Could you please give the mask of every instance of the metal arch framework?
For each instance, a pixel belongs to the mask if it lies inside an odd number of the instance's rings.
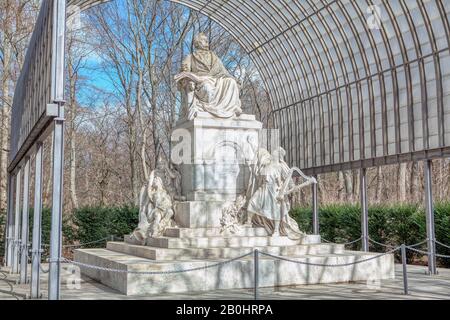
[[[343,0],[309,1],[267,1],[263,0],[239,1],[175,0],[203,13],[218,22],[234,36],[251,56],[260,71],[270,97],[276,124],[281,133],[282,145],[287,149],[288,162],[312,174],[444,156],[450,154],[450,126],[444,125],[450,120],[449,87],[450,76],[449,25],[450,3],[441,0],[418,1],[383,1],[376,6],[369,0],[347,1]]]
[[[248,53],[259,70],[270,98],[274,123],[281,133],[281,141],[287,152],[288,162],[312,174],[355,168],[361,168],[362,233],[364,250],[368,248],[366,167],[415,160],[425,160],[427,228],[430,273],[435,273],[433,203],[432,205],[430,158],[450,156],[450,2],[442,0],[384,0],[376,2],[372,0],[171,0],[207,15],[230,33]],[[31,156],[35,159],[35,184],[33,242],[32,296],[37,298],[39,291],[40,214],[42,206],[42,140],[49,132],[53,132],[53,191],[49,299],[59,298],[59,259],[61,252],[61,230],[64,129],[64,22],[71,15],[109,0],[45,0],[42,6],[15,93],[12,118],[11,153],[9,168],[6,264],[16,272],[21,271],[21,281],[26,283],[26,241],[30,164]],[[317,192],[313,192],[314,202],[314,231],[318,233]]]
[[[450,121],[450,37],[450,2],[439,0],[407,1],[403,0],[378,1],[366,0],[309,0],[305,1],[257,0],[170,0],[205,14],[230,32],[251,57],[259,70],[269,95],[272,107],[271,115],[281,133],[281,141],[287,152],[288,162],[313,174],[416,160],[421,160],[450,155],[450,126],[444,125]],[[69,0],[68,4],[85,9],[109,0]]]

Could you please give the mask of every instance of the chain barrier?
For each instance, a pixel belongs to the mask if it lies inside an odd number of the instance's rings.
[[[183,273],[204,270],[225,265],[231,263],[249,256],[253,254],[253,251],[229,260],[210,265],[188,269],[177,270],[161,271],[132,271],[119,269],[115,269],[95,266],[79,262],[77,262],[64,258],[57,259],[63,263],[71,264],[96,270],[103,271],[118,273],[122,273],[142,275],[162,275]]]
[[[40,269],[42,273],[47,274],[49,272],[49,268],[47,269],[45,269],[43,268],[41,263],[39,263],[39,269]]]
[[[337,244],[344,245],[344,246],[353,244],[361,240],[363,238],[361,237],[357,239],[349,242],[343,243],[338,243],[331,241],[330,241],[326,239],[322,238],[323,241],[327,243],[333,243]]]
[[[20,300],[20,299],[14,292],[14,288],[12,284],[8,281],[8,276],[6,272],[2,270],[0,270],[0,275],[4,276],[2,277],[4,278],[0,278],[0,282],[1,281],[5,283],[9,286],[10,290],[8,291],[3,291],[4,293],[12,295],[16,300]]]
[[[417,247],[428,242],[428,238],[418,243],[411,245],[404,245],[407,247]]]
[[[285,261],[299,264],[312,266],[327,267],[342,267],[359,264],[362,263],[376,259],[389,254],[393,253],[401,248],[402,247],[398,247],[394,249],[389,251],[369,258],[348,263],[336,264],[326,264],[314,263],[306,262],[295,260],[293,260],[279,256],[264,252],[260,251],[260,254],[263,255],[276,259]]]
[[[450,246],[442,243],[436,240],[435,239],[435,243],[440,245],[446,248],[449,248],[450,250]]]
[[[58,259],[47,259],[48,262],[58,262],[101,271],[141,275],[162,275],[177,274],[203,270],[219,267],[239,260],[255,254],[255,269],[258,262],[257,255],[260,254],[264,256],[279,260],[302,265],[322,267],[345,267],[363,263],[380,258],[389,254],[395,253],[396,251],[401,250],[403,263],[404,293],[408,295],[408,290],[406,264],[406,257],[405,248],[414,252],[425,255],[429,255],[428,252],[415,248],[427,242],[428,238],[416,244],[408,245],[403,245],[395,247],[391,245],[380,243],[368,237],[369,242],[391,249],[389,251],[364,259],[346,263],[331,264],[317,263],[304,261],[294,260],[280,256],[257,250],[254,250],[246,254],[224,261],[209,265],[187,269],[162,271],[134,271],[101,267],[75,261],[62,257]],[[72,248],[100,242],[110,239],[113,241],[115,240],[114,236],[102,238],[98,240],[76,245],[65,245],[64,248]],[[13,286],[6,280],[7,276],[5,272],[0,270],[0,274],[5,278],[0,278],[0,281],[4,281],[9,285],[11,289],[8,293],[19,299],[13,292]],[[12,246],[18,246],[19,251],[23,250],[19,240],[13,240]],[[340,245],[349,245],[360,241],[362,237],[346,243],[340,243]],[[40,271],[45,274],[48,273],[50,268],[45,269],[39,264]],[[450,256],[435,253],[435,257],[450,258]],[[450,247],[435,240],[436,243],[445,247],[450,248]],[[257,288],[255,285],[255,299],[257,299]],[[32,252],[32,255],[43,252],[39,249],[38,252]],[[325,242],[332,243],[325,239],[321,239]],[[49,245],[43,245],[45,248]]]
[[[369,241],[370,242],[374,244],[376,244],[386,248],[395,248],[395,246],[390,245],[381,243],[374,240],[369,237],[368,239]]]
[[[63,246],[63,248],[72,248],[81,247],[86,245],[93,244],[105,241],[105,240],[112,239],[109,237],[105,237],[105,238],[94,241],[89,242],[80,244],[66,245]]]
[[[394,246],[386,244],[381,243],[376,241],[369,237],[368,240],[373,243],[379,245],[383,247],[390,248],[396,248],[396,246]],[[409,245],[404,245],[407,247],[416,247],[426,243],[429,240],[427,239],[424,240],[415,244]]]
[[[112,241],[116,240],[120,241],[124,239],[122,239],[109,236],[98,240],[88,242],[79,244],[65,245],[62,246],[62,248],[72,248],[81,247],[86,245],[93,244],[105,241],[106,240],[111,239]],[[48,244],[43,244],[42,246],[47,248],[51,246]]]
[[[424,254],[422,255],[427,255],[428,257],[429,253],[425,251],[424,251],[408,246],[406,246],[406,248],[417,253]],[[445,255],[434,253],[434,256],[442,258],[450,258],[450,256],[449,255]]]

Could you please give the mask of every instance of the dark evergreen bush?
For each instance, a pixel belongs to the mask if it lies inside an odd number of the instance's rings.
[[[130,206],[122,207],[85,207],[74,211],[71,216],[65,216],[63,220],[63,244],[82,244],[96,241],[110,236],[121,237],[132,232],[138,223],[138,208]],[[424,209],[419,205],[378,205],[369,207],[369,234],[373,240],[390,245],[409,244],[418,243],[426,238],[426,225]],[[360,207],[356,205],[344,204],[346,205],[328,205],[320,208],[320,232],[323,238],[329,241],[340,243],[348,242],[360,238]],[[436,236],[437,240],[445,244],[450,244],[450,203],[435,204],[435,214]],[[311,208],[296,208],[291,211],[291,215],[298,221],[300,228],[308,233],[312,232],[311,220],[312,215]],[[49,209],[45,207],[42,218],[42,245],[48,245],[50,241],[51,213]],[[4,227],[6,215],[0,213],[0,257],[4,254]],[[446,255],[450,255],[450,249],[437,244],[437,252]],[[437,258],[441,266],[450,266],[450,259]],[[417,260],[421,256],[408,251],[408,261]],[[89,244],[84,247],[102,247],[106,241]],[[33,210],[30,210],[30,242],[32,236]],[[346,248],[355,250],[359,250],[362,243],[358,242]],[[384,251],[383,247],[371,244],[374,251]],[[425,251],[426,245],[419,248]]]
[[[448,246],[450,245],[450,203],[440,203],[435,205],[435,226],[436,240]],[[438,244],[436,244],[436,249],[437,253],[444,255],[450,256],[450,248],[448,248]],[[438,261],[443,265],[450,267],[450,259],[438,258]],[[421,228],[421,232],[424,232],[426,235],[426,230]],[[426,225],[424,223],[420,225]],[[425,220],[425,218],[422,219]]]
[[[81,243],[87,243],[108,237],[113,236],[122,238],[126,234],[131,233],[138,224],[138,209],[134,207],[125,206],[123,207],[86,207],[78,209],[73,212],[72,220],[74,227],[73,239]],[[98,247],[103,243],[94,243],[85,247]]]
[[[426,237],[426,222],[424,209],[416,205],[406,204],[404,205],[383,205],[371,206],[369,209],[369,236],[374,240],[378,242],[394,246],[404,243],[410,245],[423,241]],[[359,205],[344,204],[342,205],[328,205],[320,208],[320,232],[323,238],[329,241],[340,243],[349,242],[359,238],[361,234],[360,215],[360,209]],[[450,244],[450,203],[435,204],[435,213],[436,235],[437,240],[445,244]],[[309,233],[312,231],[311,221],[312,213],[311,208],[296,208],[290,212],[294,218],[298,221],[301,229]],[[450,249],[437,245],[437,252],[446,255],[450,255]],[[408,263],[415,259],[420,258],[420,255],[408,250]],[[450,259],[439,259],[440,265],[450,266]],[[371,244],[374,251],[384,251],[383,247],[379,245]],[[347,247],[350,249],[360,249],[361,244],[359,242]],[[420,249],[425,250],[426,244],[420,247]]]

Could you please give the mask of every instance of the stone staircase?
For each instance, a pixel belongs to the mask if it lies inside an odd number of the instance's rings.
[[[160,260],[169,261],[174,260],[179,261],[197,259],[231,259],[243,255],[256,249],[275,255],[286,256],[295,256],[325,254],[344,253],[344,246],[333,244],[320,244],[320,237],[314,236],[306,236],[304,241],[295,241],[283,236],[273,237],[269,236],[263,228],[255,228],[247,227],[239,234],[228,236],[220,235],[220,228],[202,228],[188,229],[178,228],[168,229],[164,237],[154,238],[148,238],[146,246],[136,244],[127,236],[125,236],[125,242],[108,242],[107,249],[113,251],[153,260],[162,261]]]
[[[238,288],[249,288],[253,287],[254,267],[253,254],[239,260],[215,266],[217,264],[252,252],[256,249],[263,252],[301,262],[328,265],[326,266],[313,266],[274,259],[259,254],[260,286],[276,286],[341,282],[394,278],[394,260],[392,255],[387,255],[358,264],[347,266],[333,267],[332,265],[352,262],[373,257],[374,253],[348,251],[340,244],[320,243],[320,236],[309,235],[300,241],[295,241],[283,236],[272,237],[262,228],[244,227],[238,234],[225,236],[220,233],[220,228],[210,228],[168,228],[163,237],[148,239],[146,246],[135,244],[127,235],[124,242],[108,242],[106,249],[80,249],[75,251],[75,261],[98,267],[134,271],[155,271],[159,272],[197,268],[202,268],[196,271],[153,275],[147,275],[112,272],[93,268],[81,267],[84,274],[128,295],[140,295]]]

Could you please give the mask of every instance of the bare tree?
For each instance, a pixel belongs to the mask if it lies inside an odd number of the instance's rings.
[[[6,208],[6,200],[7,170],[9,154],[9,142],[12,100],[13,91],[10,88],[14,88],[24,59],[27,45],[33,29],[33,24],[37,14],[39,6],[39,1],[33,0],[2,0],[0,3],[0,109],[0,208],[0,212]]]

